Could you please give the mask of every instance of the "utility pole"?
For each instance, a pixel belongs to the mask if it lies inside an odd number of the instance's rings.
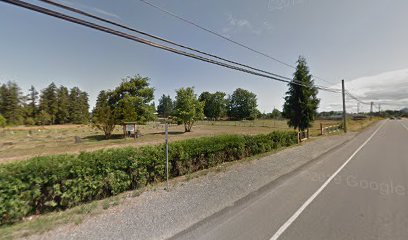
[[[345,93],[344,78],[342,81],[342,92],[343,108],[343,128],[345,133],[347,133],[347,129],[346,116],[346,112],[345,97]]]
[[[166,153],[166,179],[167,189],[166,188],[167,192],[169,189],[169,185],[168,181],[169,177],[169,171],[168,154],[168,124],[166,121],[165,126],[165,137]]]
[[[373,104],[375,103],[371,102],[370,113],[371,116],[373,113]]]
[[[359,114],[360,104],[360,102],[357,102],[357,114]]]

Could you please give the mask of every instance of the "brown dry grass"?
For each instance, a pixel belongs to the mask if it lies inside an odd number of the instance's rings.
[[[5,162],[26,159],[37,156],[68,153],[78,153],[84,151],[89,151],[106,148],[111,148],[127,146],[141,146],[151,144],[164,143],[164,126],[156,123],[152,123],[147,125],[138,126],[143,136],[137,139],[124,139],[121,135],[122,133],[120,125],[115,128],[113,139],[105,140],[101,131],[92,128],[86,125],[64,125],[24,127],[26,126],[7,128],[0,132],[0,162]],[[203,121],[197,122],[190,133],[184,133],[184,126],[169,126],[169,141],[173,141],[206,136],[212,136],[226,134],[252,134],[268,133],[274,130],[284,130],[289,129],[285,121],[273,120],[257,120],[253,121],[219,121],[215,122]],[[331,121],[316,121],[311,131],[311,136],[318,136],[320,123],[328,124],[333,124],[337,122]],[[74,141],[74,136],[81,136],[81,143],[77,144]]]

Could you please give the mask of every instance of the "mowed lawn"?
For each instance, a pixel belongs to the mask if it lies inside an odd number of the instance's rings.
[[[20,160],[38,156],[68,153],[78,153],[82,151],[88,151],[106,148],[129,146],[141,146],[151,144],[164,143],[164,125],[157,123],[148,123],[150,124],[138,126],[142,136],[135,140],[131,138],[124,139],[122,135],[122,130],[121,126],[117,126],[111,139],[107,140],[104,137],[102,132],[87,125],[64,125],[21,127],[10,127],[0,130],[0,162],[8,162],[14,160]],[[184,133],[184,127],[175,125],[169,126],[169,141],[174,141],[191,138],[228,134],[253,134],[268,133],[275,130],[285,130],[289,129],[285,120],[257,120],[253,121],[203,121],[197,122],[190,133]],[[318,136],[320,132],[320,123],[322,122],[326,125],[338,124],[337,121],[316,121],[311,131],[311,136]],[[75,136],[81,137],[81,143],[75,143]]]

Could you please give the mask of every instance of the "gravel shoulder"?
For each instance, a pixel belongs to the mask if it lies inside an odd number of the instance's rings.
[[[349,134],[318,138],[298,146],[286,149],[271,155],[250,161],[241,161],[230,165],[219,171],[209,171],[206,175],[186,181],[173,182],[169,191],[164,190],[162,185],[154,190],[147,191],[135,198],[129,198],[119,205],[108,209],[101,214],[87,219],[79,225],[65,225],[41,235],[34,235],[28,239],[142,239],[146,240],[153,239],[164,239],[169,238],[186,229],[203,222],[208,218],[235,205],[242,203],[242,199],[253,197],[258,190],[280,178],[285,176],[306,165],[325,153],[352,139],[357,133],[347,133]]]

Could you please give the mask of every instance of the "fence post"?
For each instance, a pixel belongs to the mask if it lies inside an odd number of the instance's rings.
[[[165,189],[169,190],[169,185],[168,181],[169,177],[169,171],[168,154],[168,124],[166,121],[165,128],[165,136],[166,152],[166,182],[167,188]]]
[[[320,130],[322,136],[323,134],[323,125],[324,124],[320,123]]]

